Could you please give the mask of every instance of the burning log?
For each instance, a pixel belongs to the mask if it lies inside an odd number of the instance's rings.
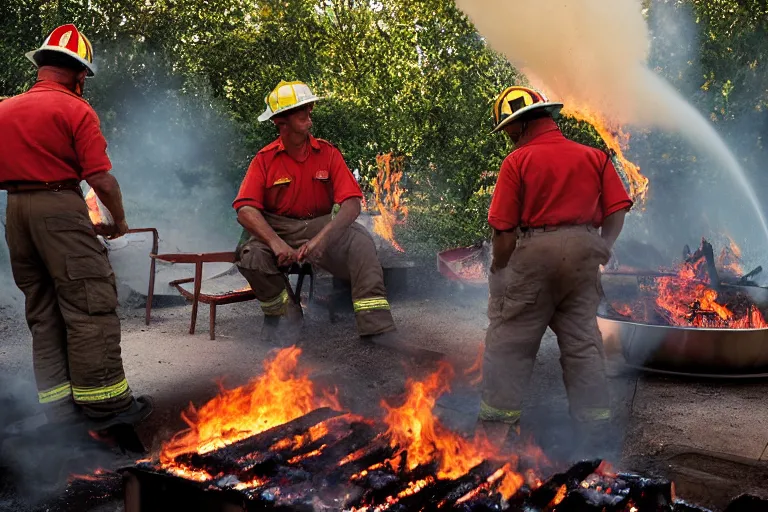
[[[518,494],[510,500],[510,504],[515,503],[519,503],[521,508],[526,506],[535,509],[544,509],[555,500],[558,495],[562,493],[562,488],[578,488],[581,482],[594,473],[601,464],[603,460],[595,459],[597,460],[582,461],[573,466],[564,473],[558,473],[552,476],[539,487],[531,491],[524,488]],[[560,501],[566,497],[562,496]]]
[[[740,277],[738,281],[739,284],[751,286],[758,286],[752,281],[750,281],[751,278],[761,273],[763,270],[762,266],[755,267],[756,268]]]
[[[684,259],[686,263],[693,264],[702,258],[705,258],[706,265],[706,269],[709,279],[709,284],[712,289],[718,292],[720,291],[720,278],[716,266],[714,252],[712,245],[704,238],[702,238],[700,247],[691,255],[687,244],[684,249]],[[689,255],[686,257],[686,252]]]

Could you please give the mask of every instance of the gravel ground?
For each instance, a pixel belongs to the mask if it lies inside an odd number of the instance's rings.
[[[625,468],[671,475],[669,457],[688,453],[687,465],[701,464],[691,458],[689,447],[751,458],[759,448],[768,402],[767,385],[758,383],[725,386],[641,376],[612,363],[610,381],[615,419],[599,451]],[[142,309],[122,309],[124,361],[129,382],[136,393],[153,395],[157,410],[141,428],[142,439],[154,448],[184,426],[179,414],[189,403],[202,404],[214,395],[220,378],[228,388],[239,385],[261,372],[262,361],[274,349],[259,340],[262,318],[254,302],[219,307],[217,318],[217,340],[208,340],[207,308],[200,309],[197,334],[189,336],[189,305],[154,309],[151,326],[144,326]],[[391,294],[394,316],[404,339],[411,343],[446,353],[458,371],[453,392],[440,399],[437,412],[446,423],[460,431],[472,428],[479,403],[479,394],[463,375],[463,369],[473,364],[484,337],[486,290],[462,288],[444,281],[429,270],[410,270],[408,290]],[[308,310],[301,342],[301,363],[319,386],[337,386],[341,403],[351,411],[377,417],[381,415],[380,399],[401,395],[407,377],[423,377],[435,369],[432,364],[416,364],[385,348],[363,345],[356,334],[353,315],[347,311],[332,325],[323,307],[315,305]],[[66,473],[90,471],[96,465],[109,468],[129,464],[132,460],[114,456],[94,456],[88,444],[50,438],[42,451],[38,444],[4,443],[0,457],[0,511],[57,510],[54,499],[61,496]],[[567,401],[563,385],[556,341],[549,332],[542,343],[525,408],[523,428],[554,460],[567,459],[572,453],[574,435],[569,426]],[[30,338],[20,310],[21,300],[6,300],[0,307],[0,428],[35,413]],[[683,496],[713,505],[744,490],[760,491],[762,487],[742,479],[743,484],[724,488],[717,496],[689,484]],[[741,473],[756,475],[754,467],[712,464],[706,467],[718,478],[739,478]],[[111,511],[122,510],[118,500],[106,500],[76,510]],[[320,279],[318,293],[322,297],[330,288],[329,280]],[[722,429],[717,419],[728,414],[729,427]],[[23,468],[26,485],[18,485],[18,476]],[[664,447],[679,446],[673,454]]]

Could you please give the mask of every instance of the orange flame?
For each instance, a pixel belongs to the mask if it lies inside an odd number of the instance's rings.
[[[249,437],[302,416],[317,408],[325,406],[341,409],[336,397],[328,394],[319,397],[315,394],[314,387],[307,374],[298,372],[297,367],[301,349],[290,347],[281,350],[272,358],[265,361],[263,374],[245,385],[231,390],[222,389],[219,395],[197,410],[192,404],[182,416],[190,428],[179,433],[163,446],[159,461],[168,465],[179,455],[192,452],[205,453]],[[319,434],[310,432],[310,438]]]
[[[625,157],[623,151],[628,147],[630,135],[623,131],[622,127],[610,121],[588,109],[574,106],[567,106],[562,110],[563,114],[591,124],[602,138],[607,146],[614,152],[629,183],[630,195],[634,201],[640,205],[644,205],[649,186],[649,179],[640,172],[640,168]]]
[[[394,234],[394,225],[405,223],[408,213],[408,209],[402,202],[402,195],[404,191],[400,186],[404,170],[404,156],[395,157],[390,153],[376,156],[377,170],[377,177],[372,180],[372,184],[374,192],[374,200],[381,215],[373,216],[373,231],[384,239],[391,243],[394,248],[400,252],[405,250],[396,242]]]
[[[95,225],[102,224],[104,221],[104,219],[99,208],[98,199],[95,193],[94,189],[90,189],[85,197],[85,201],[87,206],[88,212],[91,222]]]
[[[399,449],[398,456],[405,456],[407,469],[412,470],[421,465],[436,461],[439,466],[437,478],[456,478],[467,473],[473,467],[494,455],[493,447],[488,441],[477,436],[473,441],[469,441],[447,429],[438,422],[432,412],[438,397],[449,389],[449,381],[453,374],[452,366],[442,361],[437,371],[422,381],[407,380],[407,399],[401,407],[394,407],[383,401],[382,405],[387,411],[385,419],[391,446]]]
[[[726,273],[736,276],[742,276],[744,273],[744,269],[741,263],[741,259],[742,253],[741,249],[731,237],[726,235],[729,245],[723,248],[718,258],[717,263],[718,268]]]
[[[652,313],[660,312],[671,325],[689,327],[742,329],[747,328],[767,328],[768,324],[760,311],[749,299],[738,294],[732,306],[718,302],[720,298],[717,292],[705,283],[704,274],[705,259],[701,259],[694,263],[681,263],[677,269],[677,275],[656,278],[652,308],[642,299],[632,304],[611,304],[616,311],[639,321],[648,322]],[[728,258],[719,258],[735,269],[739,269],[737,275],[741,274],[741,265],[737,255],[741,254],[740,249],[731,241],[732,245],[727,249]]]

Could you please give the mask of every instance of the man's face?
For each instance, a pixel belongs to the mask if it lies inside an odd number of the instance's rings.
[[[311,129],[313,124],[311,118],[311,113],[315,104],[311,103],[291,110],[282,117],[283,124],[292,132],[301,135],[309,135]]]
[[[516,121],[509,124],[502,129],[507,133],[514,144],[517,144],[520,140],[523,134],[524,130],[524,123],[521,121]]]

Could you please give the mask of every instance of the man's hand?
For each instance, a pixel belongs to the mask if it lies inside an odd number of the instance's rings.
[[[270,246],[270,248],[274,253],[277,259],[278,267],[287,267],[299,260],[297,251],[288,245],[285,241],[278,237]]]
[[[322,232],[301,246],[298,252],[298,261],[303,263],[306,260],[313,262],[319,261],[323,256],[327,245],[328,237]]]
[[[118,238],[128,233],[129,227],[126,221],[122,220],[121,222],[114,224],[98,224],[94,225],[94,230],[96,234],[108,239],[111,240]]]
[[[507,267],[507,262],[505,262],[502,266],[502,264],[498,262],[498,260],[494,258],[490,267],[490,272],[491,274],[495,274]]]

